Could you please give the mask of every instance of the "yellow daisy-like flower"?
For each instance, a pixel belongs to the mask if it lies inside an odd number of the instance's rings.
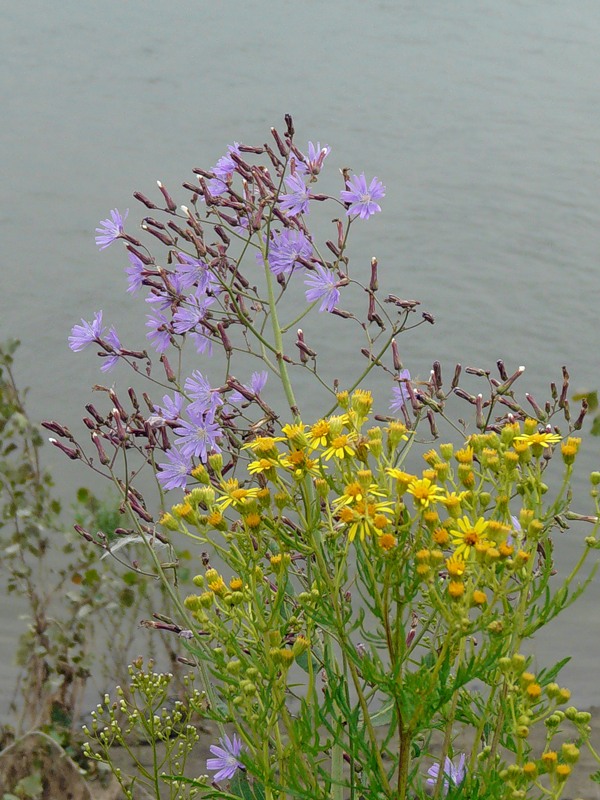
[[[305,433],[306,426],[301,423],[297,424],[287,424],[282,427],[282,433],[286,436],[289,441],[293,442],[296,447],[302,447],[308,445],[308,440]]]
[[[222,489],[225,495],[216,502],[221,511],[233,504],[238,505],[242,505],[250,499],[256,497],[259,491],[259,488],[246,489],[240,487],[238,479],[230,479],[222,484]]]
[[[271,457],[277,454],[276,443],[287,440],[283,437],[269,437],[261,436],[243,445],[242,449],[251,449],[256,456],[263,457]]]
[[[465,573],[466,567],[465,562],[461,556],[453,555],[452,557],[446,560],[446,568],[450,576],[454,578],[459,578]]]
[[[249,463],[247,469],[250,474],[259,474],[273,471],[280,465],[280,461],[278,458],[268,457],[263,457]]]
[[[397,468],[387,468],[386,473],[391,477],[395,479],[397,483],[397,489],[399,494],[403,494],[411,483],[417,480],[417,476],[405,472]]]
[[[344,493],[333,501],[333,504],[342,506],[356,503],[362,501],[369,495],[380,496],[385,496],[385,494],[379,490],[377,484],[373,483],[369,485],[367,490],[358,482],[353,482],[346,485]]]
[[[366,535],[380,535],[382,529],[392,522],[385,515],[393,504],[389,502],[370,502],[360,501],[351,508],[349,506],[345,506],[340,509],[337,516],[340,521],[348,526],[348,539],[351,543],[358,534],[361,541],[364,541]]]
[[[380,547],[384,550],[388,551],[394,548],[397,544],[397,539],[393,534],[389,533],[384,533],[379,536],[378,543]]]
[[[320,467],[319,462],[315,459],[308,458],[305,452],[301,450],[291,450],[282,461],[282,464],[291,470],[295,477],[299,478],[306,474],[310,474],[316,476],[320,475]]]
[[[413,480],[409,485],[407,491],[413,495],[415,506],[420,509],[424,509],[428,507],[430,503],[434,503],[440,500],[443,490],[432,482],[429,478]]]
[[[465,498],[469,495],[468,491],[457,492],[453,491],[448,493],[443,497],[439,497],[439,502],[443,504],[448,510],[450,512],[460,508],[461,504]]]
[[[322,453],[325,460],[329,460],[333,457],[340,459],[342,459],[348,456],[354,456],[356,451],[352,445],[355,438],[350,434],[341,434],[333,439],[330,446]]]
[[[310,446],[314,449],[319,446],[325,447],[328,444],[330,431],[330,425],[329,421],[323,419],[312,425],[308,434],[308,439]]]
[[[515,442],[524,442],[527,446],[538,445],[544,448],[548,448],[551,444],[555,444],[561,441],[562,438],[559,434],[546,432],[536,432],[531,434],[524,434],[515,437]]]
[[[472,548],[479,544],[488,543],[485,534],[488,524],[483,518],[479,517],[474,524],[465,516],[461,519],[456,520],[456,524],[460,530],[452,529],[451,533],[453,537],[452,542],[455,547],[455,557],[461,556],[466,560],[468,559]]]

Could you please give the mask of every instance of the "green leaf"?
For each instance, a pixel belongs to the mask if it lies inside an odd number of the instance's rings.
[[[593,419],[591,429],[591,435],[596,436],[600,436],[600,414]]]

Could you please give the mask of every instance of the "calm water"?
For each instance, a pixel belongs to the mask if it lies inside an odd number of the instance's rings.
[[[421,2],[253,2],[152,4],[137,0],[106,0],[100,5],[72,1],[8,3],[0,2],[0,55],[3,108],[0,225],[0,336],[17,336],[23,341],[19,374],[32,388],[29,405],[32,415],[74,423],[100,374],[94,358],[70,354],[65,343],[71,324],[101,308],[125,340],[139,341],[139,313],[125,295],[122,254],[115,248],[97,253],[93,230],[110,208],[133,206],[132,189],[150,192],[158,177],[174,192],[195,166],[211,166],[232,140],[261,143],[286,112],[294,113],[299,143],[311,139],[331,144],[332,189],[338,164],[381,177],[388,186],[383,215],[368,221],[354,241],[352,255],[357,266],[377,254],[383,282],[398,295],[421,299],[438,323],[402,339],[403,359],[414,375],[427,375],[432,359],[439,358],[450,373],[455,361],[487,367],[503,357],[510,369],[525,363],[528,390],[541,397],[564,363],[569,365],[575,387],[600,386],[597,311],[599,297],[600,219],[600,10],[595,0],[566,4],[558,0]],[[563,673],[578,701],[600,704],[595,668],[600,652],[600,583],[535,646],[545,662],[573,652],[577,662]],[[13,683],[12,652],[18,622],[13,601],[0,600],[0,709]],[[74,468],[47,452],[60,471],[60,491],[67,497],[82,479]],[[559,554],[565,567],[576,558],[580,533],[559,541]],[[582,462],[582,472],[600,465],[600,441],[593,440]],[[334,356],[339,337],[320,343],[322,355]],[[128,379],[115,373],[118,386]]]

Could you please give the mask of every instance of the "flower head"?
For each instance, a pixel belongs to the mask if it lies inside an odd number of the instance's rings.
[[[280,201],[282,209],[286,212],[287,216],[294,216],[309,212],[310,191],[298,173],[285,178],[285,183],[290,192],[280,196]]]
[[[398,375],[398,385],[394,386],[392,390],[392,401],[390,404],[390,410],[397,413],[404,407],[406,403],[410,401],[410,393],[406,384],[412,380],[408,369],[402,369]]]
[[[259,396],[267,381],[268,377],[267,371],[255,372],[252,373],[251,379],[249,384],[243,384],[244,388],[256,396]],[[229,402],[232,403],[242,402],[248,399],[241,394],[239,391],[232,391],[228,398]]]
[[[321,312],[325,311],[332,312],[340,297],[337,277],[332,271],[327,269],[320,265],[316,265],[315,271],[308,274],[304,282],[309,287],[305,293],[307,301],[311,303],[316,301],[321,300],[321,304],[319,310]]]
[[[207,463],[209,451],[222,452],[216,441],[222,436],[222,430],[215,421],[212,413],[204,414],[195,411],[188,405],[187,413],[191,421],[180,420],[180,425],[173,430],[179,438],[177,444],[183,455],[188,458],[194,456],[200,458],[203,463]]]
[[[226,734],[219,739],[219,744],[210,746],[210,752],[216,757],[207,759],[206,769],[217,772],[214,776],[214,781],[218,781],[232,778],[237,770],[244,770],[244,767],[239,758],[243,748],[241,738],[235,734],[231,739]]]
[[[446,757],[443,770],[443,790],[446,795],[450,788],[458,786],[462,783],[466,775],[465,760],[465,754],[461,754],[456,767],[450,758]],[[437,782],[441,764],[434,764],[429,768],[428,773],[429,777],[426,782],[429,786],[435,786]]]
[[[98,340],[103,336],[105,329],[102,325],[102,316],[103,312],[101,310],[95,314],[93,322],[89,323],[82,319],[82,324],[73,326],[69,340],[69,348],[75,352],[78,352],[84,349],[90,344]]]
[[[120,357],[121,343],[114,327],[111,327],[109,331],[105,336],[105,340],[112,349],[112,351],[107,350],[108,355],[103,359],[103,363],[100,369],[104,372],[112,370],[117,363]]]
[[[366,181],[364,173],[359,176],[354,175],[346,182],[347,190],[340,192],[340,198],[345,203],[349,203],[350,205],[346,212],[348,216],[357,215],[362,219],[367,219],[374,214],[381,211],[381,207],[375,201],[385,196],[385,186],[377,178],[373,178],[368,187]]]
[[[105,249],[117,239],[123,235],[123,224],[128,214],[128,209],[123,216],[116,208],[110,211],[111,217],[101,221],[100,227],[96,228],[96,234],[95,241],[100,250]]]
[[[158,463],[159,470],[157,474],[158,480],[166,491],[177,488],[185,489],[188,475],[192,467],[191,459],[176,448],[172,448],[165,452],[168,463]]]
[[[145,265],[135,253],[128,251],[128,258],[131,265],[125,269],[128,276],[128,284],[127,292],[134,294],[140,290],[143,284]]]
[[[325,159],[332,149],[328,146],[321,147],[320,142],[315,143],[308,141],[308,157],[304,156],[304,161],[300,161],[296,162],[296,172],[302,175],[309,174],[315,177],[321,170]]]
[[[300,259],[309,259],[313,251],[312,244],[302,231],[287,229],[275,235],[269,246],[268,260],[271,271],[276,275],[282,274],[289,275],[297,265],[301,265]]]
[[[482,517],[478,518],[476,522],[472,523],[466,515],[455,521],[459,530],[454,529],[451,531],[453,538],[452,542],[456,547],[455,556],[468,559],[471,549],[477,545],[488,541],[485,534],[488,524]]]
[[[212,171],[215,176],[215,178],[209,180],[207,184],[209,192],[214,196],[219,196],[225,193],[228,189],[233,177],[233,174],[236,169],[237,165],[232,156],[232,154],[240,156],[239,144],[235,141],[233,145],[228,146],[228,152],[218,160]]]

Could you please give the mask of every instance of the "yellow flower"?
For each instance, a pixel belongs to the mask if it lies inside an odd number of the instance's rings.
[[[379,538],[378,542],[380,547],[385,550],[388,551],[392,549],[396,546],[397,540],[395,536],[389,533],[383,533]]]
[[[413,495],[415,505],[417,508],[424,509],[428,507],[430,503],[438,502],[443,491],[439,487],[433,484],[429,477],[412,481],[408,488],[408,493]]]
[[[277,455],[276,442],[286,441],[284,437],[267,437],[261,436],[243,445],[242,449],[250,449],[258,456],[273,456]]]
[[[324,460],[329,460],[333,457],[340,459],[355,455],[355,450],[352,446],[354,438],[351,434],[341,434],[333,439],[330,446],[323,453]]]
[[[358,534],[361,541],[364,541],[366,535],[381,535],[381,529],[391,522],[385,515],[392,503],[388,502],[371,502],[359,501],[352,508],[349,506],[343,506],[338,512],[337,516],[340,521],[348,526],[348,539],[351,543]]]
[[[457,492],[453,491],[446,494],[445,498],[440,496],[439,500],[446,508],[451,515],[457,514],[460,510],[463,500],[469,495],[468,491]]]
[[[328,440],[330,431],[330,423],[326,420],[323,419],[311,426],[308,436],[309,445],[314,449],[318,446],[324,447],[328,444]]]
[[[416,476],[405,472],[397,468],[387,468],[386,473],[397,481],[397,489],[399,494],[403,494],[411,483],[412,482],[417,480]]]
[[[245,489],[240,487],[237,479],[230,479],[222,484],[222,488],[224,495],[216,502],[220,509],[222,511],[232,504],[237,505],[244,505],[246,501],[257,496],[259,488]]]
[[[473,459],[474,452],[472,447],[469,446],[460,450],[456,451],[455,456],[456,460],[461,464],[468,464],[472,463]]]
[[[316,476],[320,475],[320,463],[315,459],[308,458],[305,452],[301,450],[293,450],[280,462],[292,471],[295,477],[299,478],[306,474],[311,474]]]
[[[275,469],[279,466],[288,466],[287,462],[276,457],[263,457],[249,463],[247,469],[250,474],[254,474],[271,473],[267,477],[275,478]]]
[[[306,427],[303,423],[297,424],[287,424],[282,427],[282,433],[284,433],[288,440],[292,442],[297,447],[303,447],[308,445],[308,440],[304,432]]]
[[[524,435],[526,434],[520,435],[515,437],[515,442],[522,442],[527,446],[538,445],[544,448],[548,448],[552,444],[560,442],[562,438],[559,434],[547,432],[535,432],[535,433]]]
[[[460,530],[453,529],[452,532],[453,537],[452,542],[455,547],[455,556],[461,555],[464,559],[468,559],[472,548],[479,544],[486,543],[485,533],[488,524],[481,516],[474,524],[465,516],[461,519],[456,520],[456,524]]]
[[[450,558],[446,560],[446,567],[449,575],[454,578],[460,578],[464,574],[466,567],[464,560],[460,557],[455,555]]]

